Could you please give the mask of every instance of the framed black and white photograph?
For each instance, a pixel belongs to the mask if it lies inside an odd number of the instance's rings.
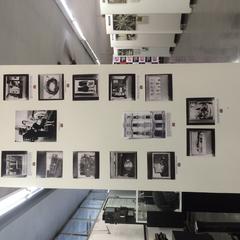
[[[148,112],[130,112],[124,113],[124,121],[123,125],[124,129],[124,137],[130,139],[138,139],[159,138],[166,138],[167,134],[166,133],[166,115],[165,111],[150,111]]]
[[[99,152],[91,151],[75,151],[73,154],[73,178],[87,178],[98,179],[99,177]]]
[[[173,152],[149,152],[147,153],[148,167],[148,179],[175,179],[175,153]]]
[[[117,55],[120,56],[133,56],[134,54],[134,49],[118,49],[117,51]]]
[[[191,128],[193,129],[187,129],[187,156],[215,156],[215,129],[197,129]]]
[[[38,88],[39,100],[63,100],[64,98],[64,75],[62,74],[42,74],[38,76]]]
[[[110,152],[110,178],[115,179],[137,179],[137,152]]]
[[[73,100],[99,100],[98,81],[98,75],[96,74],[83,74],[81,75],[73,75]]]
[[[136,75],[134,74],[110,74],[109,77],[109,100],[135,100],[136,98]]]
[[[63,152],[61,151],[38,151],[37,154],[37,176],[43,178],[60,178],[62,177],[63,167]]]
[[[148,74],[146,75],[145,76],[145,100],[148,101],[172,101],[173,99],[173,95],[172,78],[172,74]]]
[[[15,126],[15,141],[18,142],[25,142],[23,141],[32,142],[56,142],[57,138],[57,111],[55,110],[28,110],[24,111],[16,111]]]
[[[135,31],[136,29],[137,15],[131,14],[113,14],[113,30],[118,31]]]
[[[30,156],[27,151],[2,151],[1,173],[1,176],[4,177],[27,177],[28,174],[29,176],[30,168],[29,170],[30,163],[29,165],[30,157]]]
[[[118,41],[132,41],[137,39],[137,35],[135,34],[115,34],[115,40]]]
[[[30,91],[29,82],[29,75],[27,74],[15,74],[17,75],[7,74],[9,75],[4,75],[3,98],[5,100],[29,100]]]
[[[209,98],[205,97],[207,98],[187,98],[186,101],[187,121],[187,125],[214,125],[215,123],[215,100],[213,97]]]
[[[127,3],[127,0],[108,0],[109,5],[110,4],[112,4],[119,3],[117,4],[122,3]]]

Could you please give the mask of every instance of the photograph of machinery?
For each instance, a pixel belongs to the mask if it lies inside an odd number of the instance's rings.
[[[73,178],[91,178],[96,179],[94,178],[99,178],[99,152],[87,151],[82,151],[76,152],[78,151],[74,152],[73,153]]]
[[[136,79],[135,74],[110,74],[109,77],[109,100],[135,100],[136,98]]]
[[[25,74],[18,74],[16,75],[10,74],[8,75],[4,75],[4,80],[3,99],[6,100],[29,100],[29,94],[30,90],[29,85],[29,75]]]
[[[124,114],[124,125],[123,123],[124,131],[124,137],[130,139],[136,139],[157,138],[166,138],[166,116],[165,111],[150,111],[148,112],[129,112]]]
[[[63,152],[61,151],[38,151],[37,154],[37,176],[43,178],[58,178],[62,177],[62,173],[63,169],[62,170],[63,160]]]
[[[123,31],[129,31],[136,30],[137,16],[138,15],[130,14],[114,14],[113,17],[113,28],[114,30]]]
[[[3,151],[1,157],[2,155],[1,170],[1,176],[4,177],[27,177],[28,173],[28,166],[29,156],[27,151]]]
[[[96,74],[82,74],[80,75],[73,75],[73,100],[99,100],[98,85],[98,75]]]

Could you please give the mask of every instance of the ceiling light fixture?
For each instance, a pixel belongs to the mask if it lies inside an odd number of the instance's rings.
[[[86,39],[86,38],[83,33],[77,21],[73,15],[65,0],[56,0],[56,2],[60,8],[61,9],[64,11],[64,15],[66,16],[70,23],[72,27],[76,33],[80,40],[84,45],[86,48],[87,46],[88,51],[90,51],[90,55],[94,58],[97,64],[100,64],[100,61],[92,48]]]

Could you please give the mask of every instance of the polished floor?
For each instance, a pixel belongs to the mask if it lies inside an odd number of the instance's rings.
[[[181,36],[177,46],[174,51],[173,55],[170,59],[170,62],[175,63],[192,63],[215,62],[239,62],[240,58],[240,0],[196,0],[196,4],[193,5],[193,12],[189,15],[186,27],[182,35]]]

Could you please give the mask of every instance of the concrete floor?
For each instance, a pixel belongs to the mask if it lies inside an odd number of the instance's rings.
[[[193,12],[189,15],[186,28],[183,33],[170,61],[170,62],[175,63],[215,62],[239,62],[240,54],[240,0],[197,0],[195,5],[193,5]]]

